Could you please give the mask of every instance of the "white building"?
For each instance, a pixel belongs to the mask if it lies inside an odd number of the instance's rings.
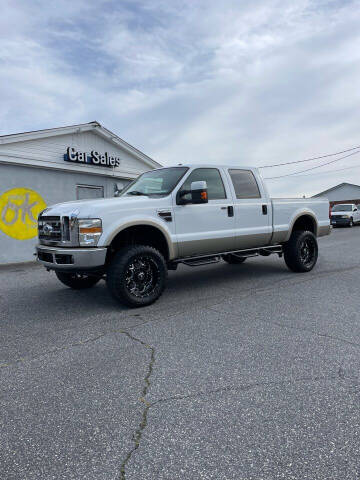
[[[0,264],[16,262],[31,261],[37,235],[36,219],[40,211],[49,205],[70,200],[113,196],[127,184],[143,172],[159,167],[159,164],[96,122],[91,122],[85,124],[0,136]]]
[[[349,203],[360,204],[360,186],[358,185],[347,183],[342,183],[331,188],[317,194],[312,197],[324,197],[328,198],[331,206],[338,203]]]

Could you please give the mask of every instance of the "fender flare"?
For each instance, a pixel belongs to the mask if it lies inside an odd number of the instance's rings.
[[[121,232],[126,229],[130,227],[137,226],[151,226],[159,230],[164,236],[166,240],[168,248],[169,254],[169,260],[176,258],[177,254],[177,249],[176,245],[172,240],[170,235],[166,228],[162,225],[156,222],[149,219],[143,220],[130,220],[127,222],[123,223],[113,230],[106,238],[104,243],[107,247],[112,243],[113,239]]]
[[[284,241],[288,241],[290,237],[293,230],[294,225],[299,218],[307,216],[307,217],[311,217],[312,220],[314,224],[314,233],[317,238],[318,234],[319,226],[315,215],[312,211],[308,210],[303,211],[299,212],[293,217],[289,226],[289,229]]]

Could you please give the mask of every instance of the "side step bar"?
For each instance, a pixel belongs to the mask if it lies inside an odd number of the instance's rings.
[[[193,267],[198,266],[209,264],[218,263],[220,262],[221,258],[220,256],[209,256],[211,257],[196,258],[192,258],[185,260],[184,259],[181,263],[185,264],[185,265]],[[176,262],[179,263],[181,262]]]
[[[269,256],[274,253],[278,254],[280,258],[283,253],[283,245],[270,245],[272,246],[261,247],[253,249],[249,249],[229,251],[214,254],[210,254],[197,256],[180,258],[169,262],[168,267],[171,270],[175,270],[180,263],[193,267],[198,266],[216,263],[220,262],[222,255],[230,254],[241,257]]]

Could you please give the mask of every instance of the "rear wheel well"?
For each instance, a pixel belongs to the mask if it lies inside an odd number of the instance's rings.
[[[295,231],[309,231],[316,235],[316,225],[315,221],[313,217],[309,215],[301,215],[295,222],[292,229],[292,233]]]
[[[147,245],[156,248],[164,257],[166,261],[169,259],[169,251],[167,241],[165,235],[157,228],[150,225],[137,225],[126,228],[117,234],[112,241],[109,249],[108,250],[108,256],[107,261],[109,261],[118,250],[129,245]]]

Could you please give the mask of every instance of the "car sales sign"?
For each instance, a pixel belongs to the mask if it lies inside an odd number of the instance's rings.
[[[91,164],[96,166],[113,168],[114,167],[118,167],[120,164],[120,158],[110,154],[106,152],[102,154],[94,150],[89,153],[76,151],[75,147],[68,147],[66,153],[64,156],[64,160],[66,161],[85,164]]]

